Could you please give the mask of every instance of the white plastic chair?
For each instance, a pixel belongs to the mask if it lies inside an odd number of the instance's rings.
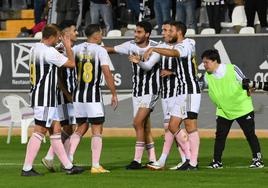
[[[151,32],[151,36],[157,36],[158,34],[156,30],[154,28]]]
[[[129,36],[133,37],[135,33],[135,31],[133,30],[127,30],[124,34],[124,36]]]
[[[8,95],[2,99],[2,102],[5,107],[9,109],[11,117],[11,123],[8,130],[7,144],[9,144],[11,140],[12,128],[16,125],[20,125],[21,129],[21,143],[23,144],[27,143],[28,137],[28,128],[34,120],[34,118],[32,118],[22,119],[22,114],[20,108],[20,103],[21,103],[26,107],[30,107],[30,105],[21,97],[17,95]]]
[[[34,36],[35,39],[42,39],[42,32],[37,32]]]
[[[216,32],[214,28],[206,28],[202,30],[200,34],[203,35],[211,35],[216,33]]]
[[[118,37],[122,36],[122,34],[120,30],[111,30],[107,33],[107,37]]]
[[[135,30],[136,29],[136,25],[134,24],[128,24],[127,27],[127,29],[131,30]]]
[[[189,28],[189,30],[188,28],[185,35],[195,35],[196,33],[197,32],[193,29]]]
[[[232,25],[235,26],[246,26],[247,24],[247,20],[244,7],[243,5],[239,6],[236,6],[233,11],[232,16]]]
[[[239,34],[255,34],[255,29],[252,27],[244,27],[240,29]]]

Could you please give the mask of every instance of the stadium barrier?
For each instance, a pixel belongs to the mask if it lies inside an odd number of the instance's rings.
[[[199,71],[203,72],[204,68],[201,62],[201,55],[204,50],[209,49],[218,49],[223,63],[233,63],[240,67],[241,69],[248,78],[260,81],[267,81],[268,75],[268,44],[267,46],[268,38],[268,34],[257,34],[255,35],[225,35],[203,36],[195,36],[191,38],[196,39],[196,57],[197,67]],[[30,86],[29,77],[29,68],[28,64],[29,58],[29,51],[31,47],[38,40],[30,39],[4,39],[0,41],[0,92],[11,91],[19,91],[17,92],[29,91]],[[132,86],[131,77],[131,65],[128,61],[126,55],[111,54],[112,63],[110,67],[114,76],[116,86],[119,91],[130,91]],[[121,38],[104,39],[104,44],[107,46],[111,46],[118,45],[133,38],[119,37]],[[158,37],[152,37],[153,40],[159,41],[162,39]],[[78,43],[85,41],[85,38],[79,38]]]

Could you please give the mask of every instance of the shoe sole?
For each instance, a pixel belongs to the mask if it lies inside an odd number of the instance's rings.
[[[253,166],[255,167],[248,167],[251,169],[260,169],[264,168],[264,165],[257,167]]]
[[[164,170],[164,167],[156,167],[151,165],[147,165],[147,168],[153,171],[162,170]]]
[[[212,169],[223,169],[223,167],[214,168],[209,166],[205,168]]]
[[[48,171],[52,172],[56,172],[53,166],[52,168],[50,167],[49,166],[43,158],[41,161],[43,165],[47,168]]]

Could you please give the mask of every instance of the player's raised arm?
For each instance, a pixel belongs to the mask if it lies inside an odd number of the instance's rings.
[[[147,71],[151,70],[156,63],[160,62],[160,55],[157,53],[153,53],[147,61],[142,60],[141,56],[137,55],[130,55],[129,58],[130,61],[139,65],[143,70]]]
[[[115,47],[102,46],[105,50],[106,49],[107,52],[110,53],[117,53],[114,48]]]
[[[175,50],[175,49],[159,48],[151,47],[153,48],[149,48],[144,54],[144,59],[147,60],[153,52],[155,52],[161,55],[169,57],[180,57],[180,55],[179,51]]]
[[[68,33],[67,33],[63,35],[62,38],[63,43],[65,47],[66,53],[68,59],[64,65],[62,66],[70,68],[75,68],[75,61],[71,45],[72,45],[70,38],[70,34]]]

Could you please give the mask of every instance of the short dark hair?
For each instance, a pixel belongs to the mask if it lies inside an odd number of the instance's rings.
[[[182,22],[178,21],[174,21],[170,22],[170,25],[175,26],[178,32],[180,30],[181,31],[183,36],[185,36],[187,29],[186,25]]]
[[[42,38],[47,39],[51,36],[57,36],[59,31],[59,28],[55,25],[50,24],[46,25],[42,31]]]
[[[219,65],[221,63],[220,56],[218,50],[214,49],[209,49],[205,51],[204,51],[201,56],[202,60],[204,58],[206,58],[210,60],[214,61],[216,60]]]
[[[162,25],[165,25],[169,24],[169,26],[172,22],[172,20],[168,20],[164,21]]]
[[[59,24],[59,27],[61,31],[67,28],[72,26],[76,26],[76,23],[72,20],[65,20]]]
[[[152,26],[150,22],[146,21],[141,21],[137,23],[136,26],[138,27],[142,27],[145,31],[145,33],[147,33],[151,34],[152,28]]]
[[[101,26],[98,24],[90,24],[86,27],[85,32],[86,37],[90,37],[91,36],[95,33],[97,32],[101,32]]]

